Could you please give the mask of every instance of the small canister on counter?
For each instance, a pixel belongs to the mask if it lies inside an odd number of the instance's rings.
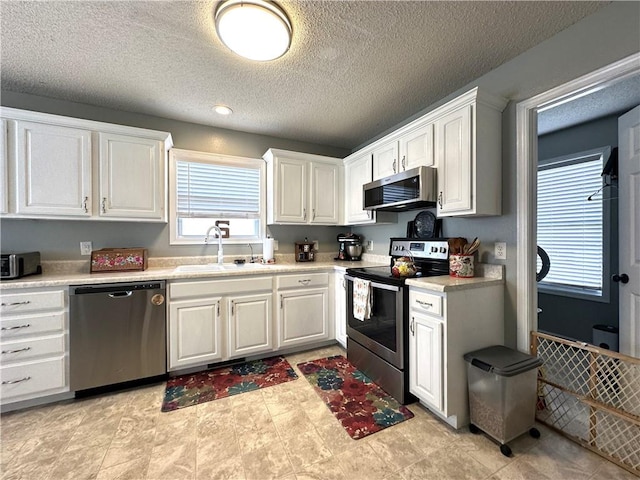
[[[474,255],[462,254],[456,255],[450,255],[449,260],[449,266],[450,276],[454,277],[465,278],[469,278],[474,277]]]

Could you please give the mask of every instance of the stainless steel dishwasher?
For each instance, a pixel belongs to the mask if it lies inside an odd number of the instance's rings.
[[[70,387],[73,392],[166,374],[166,307],[165,302],[166,288],[165,281],[121,283],[75,286],[70,286]]]

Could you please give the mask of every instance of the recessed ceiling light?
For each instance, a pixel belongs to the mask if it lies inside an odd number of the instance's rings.
[[[278,58],[290,48],[292,31],[291,24],[285,12],[273,2],[262,0],[224,0],[218,4],[214,15],[217,33],[225,45],[237,54],[249,59],[259,61],[266,61]]]
[[[227,106],[223,105],[215,105],[213,109],[217,113],[221,115],[229,115],[233,112],[231,108]]]

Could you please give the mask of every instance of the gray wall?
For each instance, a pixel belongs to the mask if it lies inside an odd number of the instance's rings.
[[[592,342],[592,325],[603,324],[618,327],[619,306],[618,301],[618,283],[610,282],[610,301],[602,302],[541,293],[538,294],[538,305],[543,311],[538,317],[538,328],[542,330],[581,341]],[[540,160],[558,157],[605,146],[618,147],[618,133],[617,120],[619,115],[613,115],[539,137],[538,142],[539,156]],[[603,193],[603,210],[611,219],[609,229],[604,233],[605,247],[610,247],[609,272],[616,272],[618,263],[618,212],[617,189],[608,187]]]
[[[479,237],[483,244],[480,253],[481,260],[493,262],[492,243],[497,240],[507,242],[507,261],[494,261],[506,265],[505,318],[505,340],[508,345],[516,345],[516,190],[518,186],[516,175],[516,102],[526,99],[638,52],[640,44],[640,2],[615,2],[467,85],[462,86],[449,96],[419,112],[404,123],[434,109],[477,85],[510,100],[503,114],[503,216],[474,219],[449,219],[446,225],[446,235]],[[109,122],[131,124],[142,127],[172,131],[177,147],[238,155],[259,156],[269,147],[296,149],[297,143],[225,131],[121,112],[107,110],[3,92],[1,101],[4,105],[70,115],[76,115]],[[62,223],[40,221],[25,223],[26,227],[17,227],[15,222],[2,222],[2,242],[21,249],[36,238],[55,243],[54,254],[78,250],[77,242],[90,239],[85,236],[95,231],[93,225],[73,227],[74,244],[58,243],[57,237],[65,234],[70,222]],[[161,228],[128,224],[118,233],[110,233],[126,243],[139,243],[153,237],[152,254],[183,254],[183,249],[168,246],[167,235]],[[376,242],[374,253],[385,253],[388,237],[404,233],[406,221],[416,214],[410,212],[400,216],[398,225],[353,228]],[[335,149],[309,151],[307,144],[297,144],[302,151],[337,155]],[[325,234],[328,242],[342,229],[332,228]],[[299,236],[296,230],[290,237]]]

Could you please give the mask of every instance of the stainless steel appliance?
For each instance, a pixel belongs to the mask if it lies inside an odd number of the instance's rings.
[[[42,273],[40,262],[40,252],[30,252],[26,253],[1,254],[1,279],[15,279],[30,275]]]
[[[426,207],[432,207],[436,205],[436,168],[421,166],[363,185],[363,208],[370,210],[393,211],[403,211]]]
[[[360,236],[352,233],[340,234],[336,237],[339,244],[339,248],[337,260],[354,261],[360,261],[363,249]]]
[[[70,387],[73,392],[166,374],[166,309],[165,300],[166,290],[165,281],[142,282],[70,286]]]
[[[352,363],[398,401],[407,404],[412,398],[409,392],[409,369],[408,352],[409,330],[409,295],[405,277],[396,277],[391,274],[391,267],[397,258],[411,256],[417,269],[416,276],[448,275],[448,244],[446,239],[433,239],[391,238],[389,252],[391,261],[389,266],[354,268],[346,269],[347,291],[347,356]],[[356,278],[371,281],[371,318],[362,321],[355,318],[353,308],[353,285]]]

